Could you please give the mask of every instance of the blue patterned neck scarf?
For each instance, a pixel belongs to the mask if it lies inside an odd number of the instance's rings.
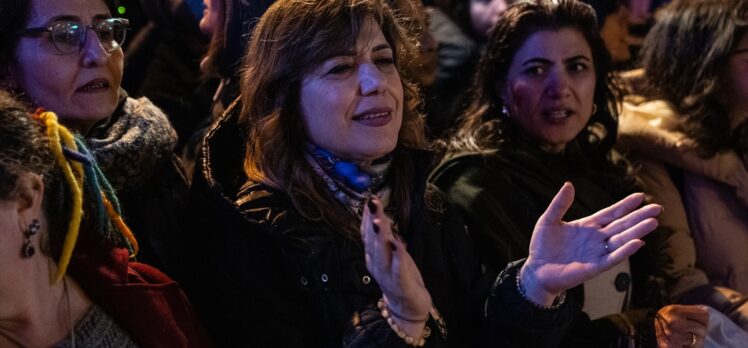
[[[385,200],[389,198],[389,190],[386,184],[388,171],[391,163],[391,156],[388,155],[376,160],[369,167],[361,167],[353,163],[345,161],[337,157],[330,152],[311,143],[307,143],[307,158],[316,174],[322,178],[328,189],[337,200],[357,213],[361,213],[362,206],[371,195],[376,195]]]

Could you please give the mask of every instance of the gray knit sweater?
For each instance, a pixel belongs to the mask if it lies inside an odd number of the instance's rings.
[[[106,348],[110,347],[125,348],[137,348],[137,346],[126,332],[119,327],[110,316],[103,311],[99,306],[94,305],[91,309],[75,328],[74,334],[75,340],[75,345],[73,345],[72,337],[67,337],[52,348],[71,348],[74,346],[77,348],[88,348],[99,347]]]

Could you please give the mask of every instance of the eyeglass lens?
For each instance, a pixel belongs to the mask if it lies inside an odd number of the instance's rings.
[[[52,23],[50,33],[52,42],[59,51],[66,54],[78,52],[84,44],[88,27],[80,23],[67,21]],[[96,23],[92,28],[96,34],[102,46],[106,51],[110,52],[117,49],[124,41],[126,30],[126,26],[120,21],[116,19],[107,19]]]

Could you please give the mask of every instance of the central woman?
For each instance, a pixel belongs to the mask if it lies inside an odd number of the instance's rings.
[[[580,303],[566,300],[563,292],[621,261],[643,245],[639,238],[653,229],[661,207],[652,205],[628,214],[642,202],[641,194],[633,195],[590,217],[567,223],[560,220],[573,198],[573,186],[565,185],[535,229],[530,255],[525,262],[512,264],[501,276],[481,269],[503,269],[506,265],[482,268],[458,212],[442,202],[437,190],[425,182],[434,160],[425,148],[421,118],[417,112],[418,94],[400,68],[404,60],[413,58],[415,50],[387,6],[376,0],[277,1],[259,21],[246,54],[240,101],[233,104],[206,137],[193,190],[194,227],[202,238],[199,269],[200,284],[192,295],[216,339],[225,346],[292,347],[396,347],[409,345],[437,347],[496,346],[556,346],[569,320],[579,311]],[[607,240],[617,247],[606,253]]]

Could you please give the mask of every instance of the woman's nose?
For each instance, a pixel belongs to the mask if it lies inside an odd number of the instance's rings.
[[[375,64],[361,64],[358,71],[359,77],[360,90],[362,95],[367,95],[383,91],[386,82],[386,78],[378,68]]]
[[[110,53],[104,48],[99,39],[98,36],[94,30],[87,30],[83,46],[81,50],[82,58],[82,64],[87,67],[92,66],[100,66],[105,65]]]
[[[570,95],[570,91],[569,78],[568,74],[562,71],[557,71],[551,73],[547,81],[546,92],[549,97],[556,98],[564,98]]]

